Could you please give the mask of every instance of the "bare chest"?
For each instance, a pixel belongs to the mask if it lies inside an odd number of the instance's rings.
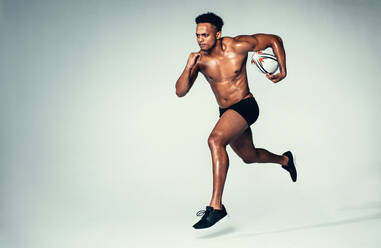
[[[245,68],[246,64],[247,56],[238,55],[234,53],[228,53],[223,56],[214,57],[210,57],[204,58],[200,65],[200,69],[202,73],[203,73],[205,77],[210,83],[214,83],[230,81],[235,81],[241,74],[245,72],[244,68]]]

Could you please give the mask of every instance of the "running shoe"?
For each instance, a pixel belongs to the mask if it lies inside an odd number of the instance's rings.
[[[293,182],[296,182],[297,178],[297,173],[296,168],[294,163],[294,159],[292,154],[291,151],[288,151],[282,154],[286,156],[289,158],[288,165],[286,166],[282,165],[282,168],[286,170],[290,173],[291,178]]]
[[[197,222],[197,223],[193,225],[193,228],[198,229],[205,229],[210,227],[214,225],[218,222],[222,220],[223,218],[227,219],[227,213],[225,208],[223,204],[221,210],[215,209],[214,208],[210,206],[206,206],[206,210],[201,210],[196,213],[197,216],[202,216],[201,220]]]

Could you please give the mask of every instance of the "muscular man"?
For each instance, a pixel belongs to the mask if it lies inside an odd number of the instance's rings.
[[[209,12],[198,16],[195,20],[197,25],[196,32],[197,41],[200,47],[200,51],[191,53],[183,72],[176,83],[176,93],[179,98],[185,96],[192,86],[199,72],[203,74],[210,85],[219,106],[220,118],[213,129],[208,139],[208,144],[211,152],[213,168],[213,191],[210,204],[206,209],[199,211],[197,215],[203,215],[200,221],[192,226],[196,229],[203,229],[212,226],[227,215],[226,210],[222,202],[222,195],[229,164],[226,146],[230,145],[234,152],[246,163],[274,163],[279,164],[290,173],[291,178],[295,183],[297,175],[293,160],[293,156],[290,151],[277,155],[261,148],[255,148],[252,138],[251,125],[257,120],[259,113],[257,102],[249,90],[246,71],[246,64],[248,52],[261,50],[271,47],[278,60],[280,67],[280,73],[272,75],[266,74],[267,78],[275,83],[286,77],[285,53],[281,38],[275,35],[264,34],[244,35],[233,37],[221,37],[221,29],[223,25],[223,20],[213,13]]]

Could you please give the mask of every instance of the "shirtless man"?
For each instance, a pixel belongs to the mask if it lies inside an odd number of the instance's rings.
[[[200,47],[200,51],[191,53],[183,72],[176,83],[176,93],[179,98],[185,96],[192,86],[199,72],[203,74],[210,85],[219,106],[220,118],[213,129],[208,139],[208,144],[211,152],[213,167],[213,191],[209,207],[196,213],[198,216],[203,215],[200,221],[192,226],[196,229],[204,229],[212,226],[227,215],[226,210],[222,202],[222,195],[229,164],[226,146],[230,145],[234,152],[246,163],[274,163],[279,164],[290,173],[292,181],[296,181],[297,175],[293,160],[292,152],[288,151],[279,156],[264,149],[254,147],[250,125],[257,120],[259,113],[258,105],[248,86],[246,67],[248,52],[262,50],[272,47],[280,66],[280,73],[265,76],[275,84],[286,77],[285,53],[281,38],[275,35],[264,34],[240,35],[233,38],[229,37],[221,37],[221,29],[223,25],[223,20],[213,13],[208,12],[199,16],[195,20],[197,25],[196,32],[197,41]]]

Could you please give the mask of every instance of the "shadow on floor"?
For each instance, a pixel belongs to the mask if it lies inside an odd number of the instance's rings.
[[[199,236],[198,239],[210,239],[215,238],[229,234],[230,234],[236,231],[236,228],[232,226],[228,226],[230,227],[226,227],[217,231],[208,232],[207,234],[202,234],[202,236]]]
[[[309,225],[300,226],[296,227],[292,227],[279,230],[264,232],[243,233],[236,236],[234,237],[240,237],[253,236],[269,234],[288,232],[317,228],[335,226],[350,224],[355,223],[364,222],[374,220],[381,219],[381,212],[372,215],[368,215],[360,217],[346,219],[338,221],[327,222]],[[349,207],[342,208],[341,210],[360,210],[372,208],[375,208],[380,210],[381,206],[381,202],[376,202],[378,203],[371,203],[363,206]]]

